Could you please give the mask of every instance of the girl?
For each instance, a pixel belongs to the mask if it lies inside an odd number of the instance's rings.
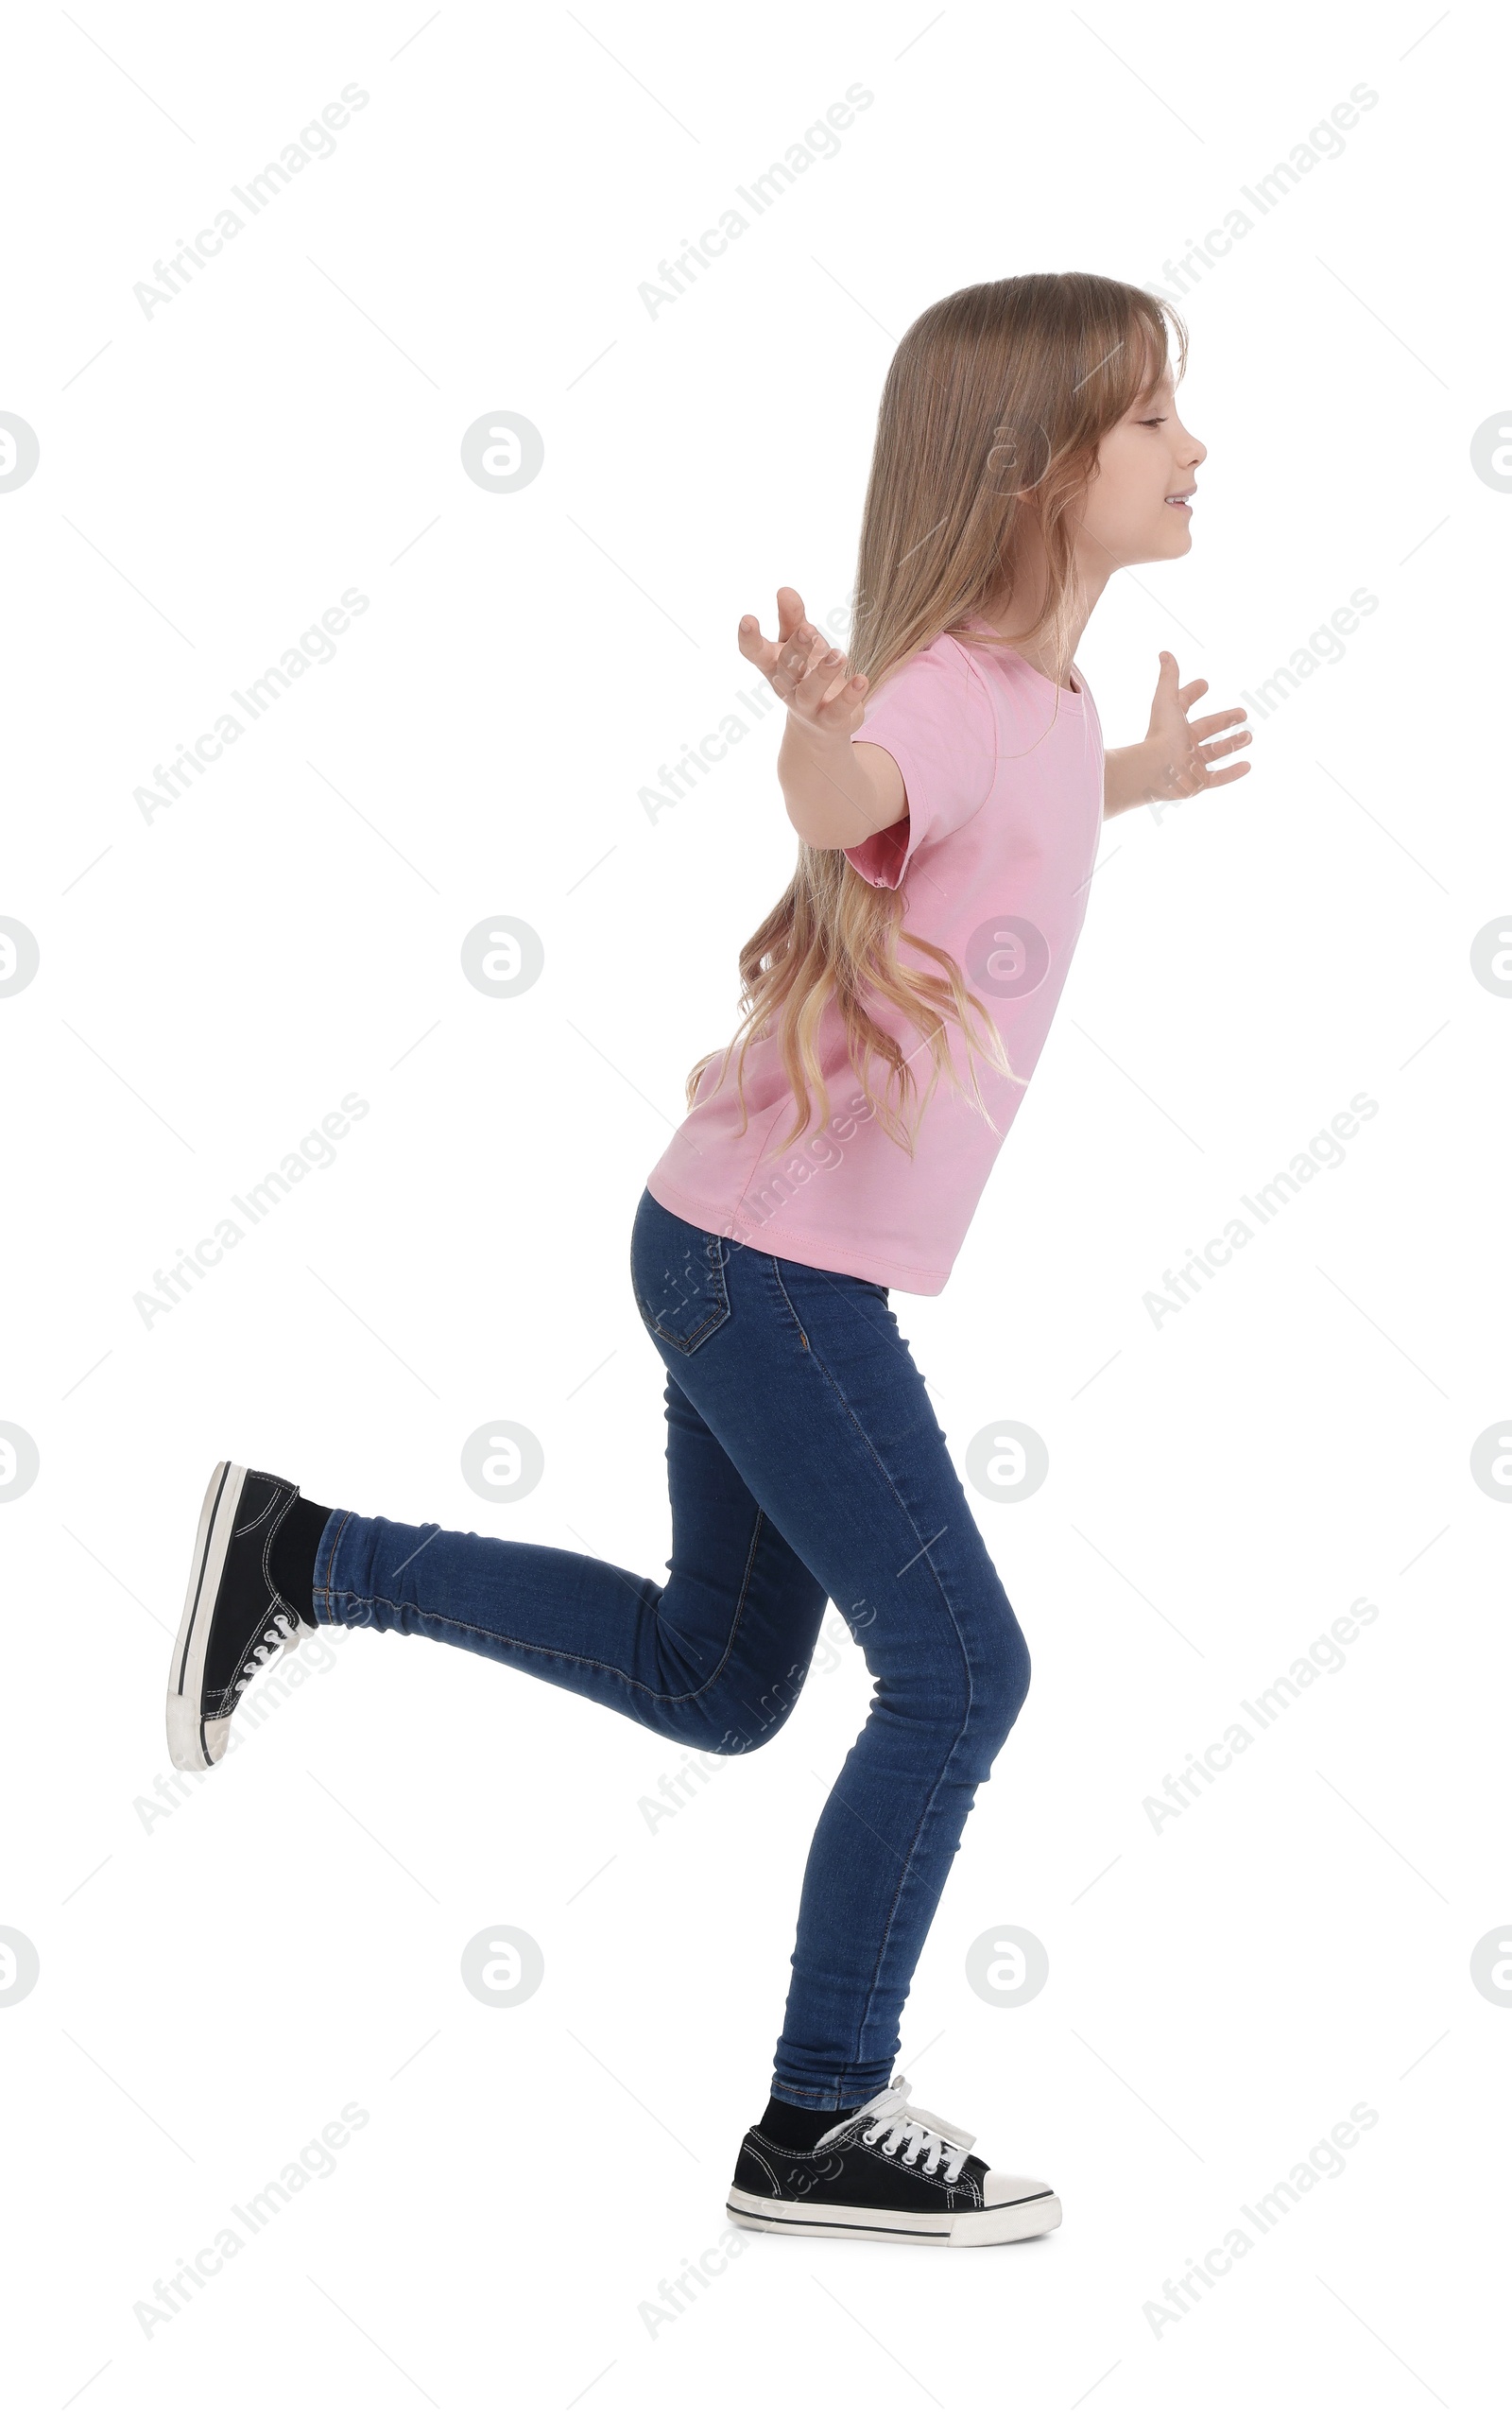
[[[971,286],[928,308],[904,337],[886,377],[861,536],[851,654],[843,662],[782,588],[774,641],[747,615],[738,642],[788,708],[777,772],[799,848],[792,884],[743,949],[740,1029],[690,1073],[687,1117],[647,1179],[630,1238],[630,1271],[639,1315],[664,1366],[673,1548],[665,1584],[571,1550],[408,1525],[313,1503],[272,1474],[219,1463],[203,1504],[166,1706],[173,1762],[196,1770],[221,1758],[241,1688],[304,1630],[325,1622],[421,1634],[487,1655],[598,1702],[687,1748],[740,1755],[771,1738],[797,1699],[828,1600],[842,1610],[876,1684],[869,1713],[821,1815],[805,1870],[786,2009],[766,2109],[743,2140],[727,2207],[739,2224],[805,2233],[961,2245],[1022,2239],[1060,2221],[1050,2187],[987,2168],[959,2128],[913,2105],[893,2068],[902,2006],[970,1808],[1025,1698],[1029,1657],[890,1303],[890,1292],[939,1293],[1043,1044],[1079,932],[1104,815],[1218,786],[1249,769],[1216,762],[1249,742],[1240,709],[1188,719],[1207,683],[1185,683],[1164,651],[1145,739],[1109,753],[1074,649],[1112,571],[1186,554],[1199,442],[1177,418],[1163,305],[1141,289],[1090,273],[1044,273]]]

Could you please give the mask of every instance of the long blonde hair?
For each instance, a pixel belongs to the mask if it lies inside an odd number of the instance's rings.
[[[1026,512],[1038,518],[1049,571],[1041,614],[1013,646],[1043,646],[1065,682],[1078,616],[1074,529],[1103,438],[1167,370],[1169,316],[1185,367],[1187,333],[1171,306],[1139,287],[1087,272],[1032,273],[961,289],[924,310],[901,341],[885,380],[862,523],[848,673],[866,675],[872,695],[885,676],[944,631],[988,648],[1008,642],[962,627],[1016,584]],[[790,1145],[829,1113],[829,1094],[815,1047],[821,1016],[832,998],[843,1016],[850,1062],[871,1111],[912,1158],[919,1122],[942,1073],[960,1090],[946,1029],[953,1021],[964,1039],[973,1102],[991,1125],[975,1076],[977,1052],[1015,1082],[995,1025],[951,954],[903,928],[906,893],[868,883],[840,850],[801,844],[790,887],[740,951],[741,1023],[724,1051],[720,1082],[738,1046],[736,1082],[746,1128],[745,1064],[747,1047],[778,1021],[779,1048],[796,1103],[796,1121],[779,1148]],[[876,1020],[868,1002],[890,1004],[923,1038],[910,1052]],[[921,1098],[911,1063],[927,1043],[933,1066]],[[899,959],[902,939],[939,970],[921,973]],[[687,1103],[693,1103],[713,1050],[687,1076]],[[887,1070],[880,1098],[869,1080],[873,1058]],[[899,1115],[917,1097],[911,1128]]]

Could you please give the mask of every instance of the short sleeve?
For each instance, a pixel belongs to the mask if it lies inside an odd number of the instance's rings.
[[[966,648],[944,633],[883,683],[852,740],[883,746],[900,767],[909,804],[905,817],[843,852],[853,868],[875,887],[898,888],[918,850],[956,833],[987,801],[996,776],[998,727],[984,677]]]

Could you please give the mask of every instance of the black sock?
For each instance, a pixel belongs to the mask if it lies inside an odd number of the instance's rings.
[[[769,2099],[765,2113],[758,2122],[758,2129],[764,2135],[788,2149],[803,2152],[815,2149],[821,2135],[855,2113],[853,2108],[815,2110],[782,2100],[774,2096]]]
[[[310,1501],[300,1495],[284,1515],[274,1539],[269,1558],[274,1581],[282,1597],[306,1620],[315,1620],[313,1596],[316,1561],[319,1541],[331,1509]]]

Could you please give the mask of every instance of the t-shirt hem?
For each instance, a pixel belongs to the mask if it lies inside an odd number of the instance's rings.
[[[727,1207],[700,1201],[653,1170],[655,1181],[648,1177],[645,1187],[662,1207],[706,1232],[723,1236],[734,1242],[807,1266],[921,1295],[936,1295],[943,1289],[951,1270],[922,1270],[847,1247],[820,1252],[801,1235],[795,1236],[778,1218],[766,1219],[751,1236],[737,1236]]]

